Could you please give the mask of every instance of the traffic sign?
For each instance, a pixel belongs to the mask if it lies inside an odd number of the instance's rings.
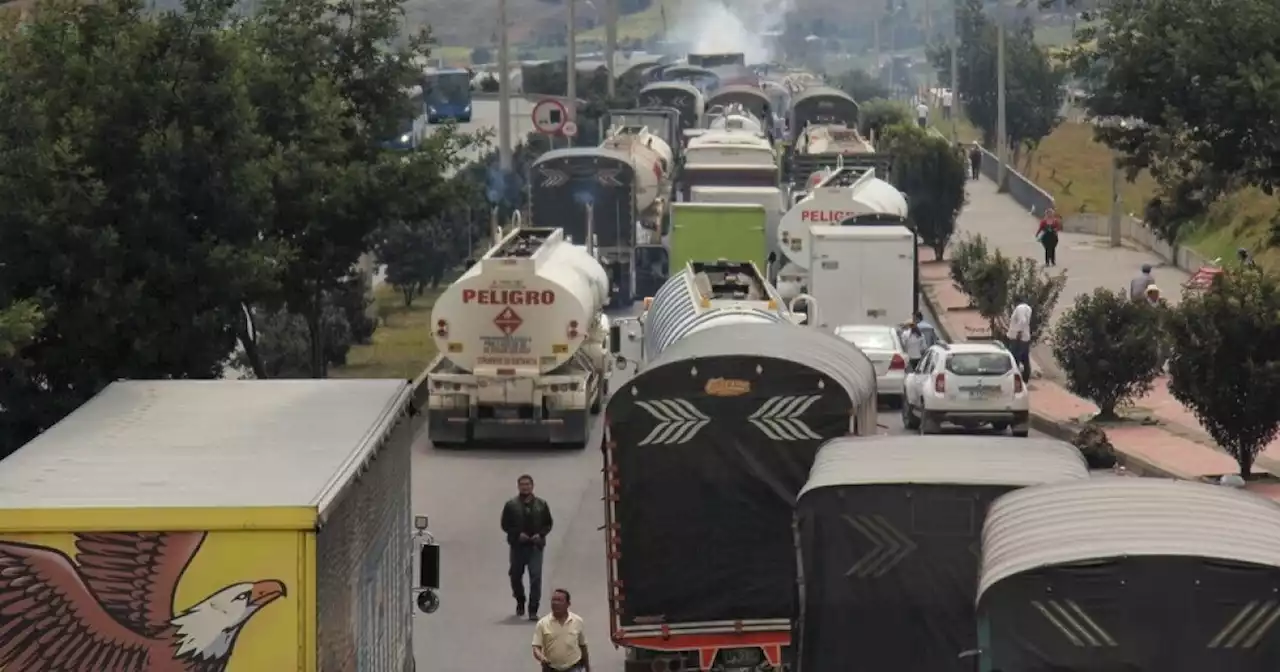
[[[550,135],[560,133],[566,124],[570,122],[568,112],[565,106],[559,99],[548,98],[539,101],[533,108],[531,116],[535,129],[541,133]]]
[[[574,137],[578,131],[576,123],[572,121],[568,121],[563,126],[561,130],[562,134],[568,137]]]

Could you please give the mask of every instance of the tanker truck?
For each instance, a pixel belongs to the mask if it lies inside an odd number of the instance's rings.
[[[607,392],[609,322],[603,311],[610,283],[601,264],[583,247],[568,242],[562,229],[518,228],[508,233],[436,300],[431,323],[439,353],[428,371],[429,398],[427,410],[430,438],[438,445],[463,444],[473,440],[513,440],[582,445],[588,440],[590,415],[599,411]]]
[[[800,326],[753,263],[692,262],[665,283],[638,322],[639,332],[625,335],[620,323],[611,335],[611,348],[620,353],[628,340],[640,371],[609,399],[603,458],[605,478],[605,546],[610,616],[614,643],[627,649],[624,672],[675,670],[776,671],[793,662],[791,617],[796,611],[796,558],[791,526],[793,501],[805,482],[819,445],[830,437],[876,433],[875,370],[863,353],[827,332]]]
[[[642,125],[613,127],[600,147],[551,150],[535,161],[531,169],[530,220],[533,227],[562,227],[570,241],[591,245],[609,277],[610,307],[628,307],[634,299],[653,291],[666,277],[667,260],[662,242],[671,190],[672,153],[669,145]],[[594,240],[587,240],[589,230]]]
[[[878,178],[873,168],[843,166],[842,161],[838,168],[819,172],[819,181],[786,212],[777,229],[777,245],[786,259],[778,273],[777,284],[779,293],[788,301],[807,289],[812,260],[811,231],[812,226],[882,223],[902,226],[907,223],[908,207],[903,194],[890,184]]]

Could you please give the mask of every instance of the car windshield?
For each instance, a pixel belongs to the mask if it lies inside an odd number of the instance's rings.
[[[1012,370],[1013,364],[1011,356],[1005,353],[965,353],[952,355],[948,358],[946,366],[947,370],[954,374],[964,376],[988,376],[1003,375]]]
[[[892,332],[885,330],[839,330],[838,335],[843,339],[852,343],[860,349],[867,350],[897,350],[897,345]]]

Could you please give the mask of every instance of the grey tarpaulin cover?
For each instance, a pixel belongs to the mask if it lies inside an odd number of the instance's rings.
[[[790,523],[795,496],[805,481],[819,443],[850,432],[854,416],[875,400],[874,369],[863,354],[830,334],[789,324],[751,324],[709,328],[690,334],[664,350],[646,369],[614,393],[607,408],[607,426],[613,449],[606,456],[619,494],[613,509],[620,554],[613,571],[622,584],[623,626],[640,623],[685,623],[742,619],[789,619],[793,611],[795,565]],[[860,431],[875,431],[863,422]]]
[[[845,672],[853,670],[908,672],[939,672],[971,670],[974,662],[958,659],[959,653],[976,647],[976,623],[973,606],[977,590],[979,540],[987,505],[1010,490],[1035,484],[1089,478],[1084,461],[1072,445],[1051,439],[968,436],[886,436],[834,439],[821,449],[796,507],[796,536],[800,549],[802,588],[799,634],[800,672]]]
[[[1273,672],[1280,667],[1280,510],[1273,502],[1247,492],[1202,483],[1134,478],[1099,478],[1088,482],[1029,488],[999,499],[992,508],[986,524],[978,606],[985,666],[1006,672]]]

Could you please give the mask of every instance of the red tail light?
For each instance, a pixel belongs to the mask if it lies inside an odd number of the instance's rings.
[[[579,329],[578,331],[579,323],[575,320],[571,320],[568,325],[568,338],[572,340],[578,338],[579,334]]]
[[[449,331],[448,327],[448,323],[445,319],[441,319],[437,321],[437,328],[436,335],[439,337],[444,338],[448,336]]]
[[[945,378],[944,374],[939,373],[935,376],[934,383],[934,391],[939,394],[944,394],[946,390]]]
[[[905,370],[906,366],[906,360],[899,354],[894,354],[889,367],[889,370]]]
[[[1014,373],[1014,394],[1021,394],[1024,390],[1024,385],[1022,377],[1019,373]]]

